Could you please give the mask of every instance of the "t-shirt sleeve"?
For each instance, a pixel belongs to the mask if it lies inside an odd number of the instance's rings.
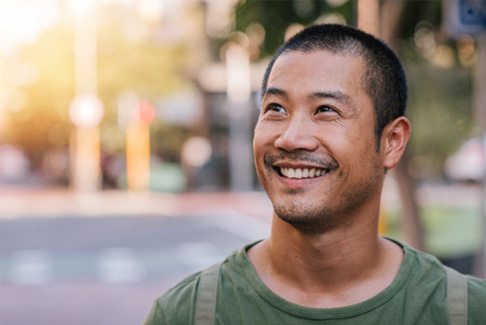
[[[149,314],[146,320],[145,321],[144,325],[167,325],[163,312],[158,303],[158,301],[155,301]]]

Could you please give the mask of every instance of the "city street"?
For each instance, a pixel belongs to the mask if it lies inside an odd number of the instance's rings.
[[[141,324],[148,312],[154,299],[180,279],[223,258],[244,244],[266,236],[269,228],[269,206],[263,194],[252,193],[236,196],[229,194],[171,196],[161,194],[110,192],[95,196],[78,195],[64,191],[47,193],[3,193],[1,201],[0,234],[0,325],[33,324]]]
[[[182,279],[215,263],[248,244],[268,237],[275,219],[270,256],[277,256],[274,243],[296,245],[294,229],[283,227],[258,179],[271,165],[276,173],[263,182],[272,197],[280,198],[276,204],[281,217],[299,210],[306,228],[334,247],[320,245],[319,253],[339,252],[347,261],[322,265],[332,279],[352,264],[363,276],[347,281],[344,289],[360,289],[353,302],[390,281],[400,258],[399,249],[373,243],[379,234],[423,251],[462,273],[486,278],[486,2],[477,0],[435,1],[363,1],[109,0],[0,1],[0,185],[0,325],[142,325],[156,299]],[[319,307],[318,295],[314,287],[310,296],[296,299]],[[352,300],[336,284],[337,306]],[[345,247],[362,248],[359,259]],[[315,268],[318,263],[304,263],[300,270]],[[286,291],[282,285],[277,277],[272,285]],[[376,265],[367,257],[376,254]],[[377,135],[372,147],[371,130]],[[375,274],[387,275],[380,282]],[[281,268],[269,263],[269,270]]]
[[[271,205],[263,192],[198,194],[170,194],[139,192],[107,191],[94,194],[77,194],[68,190],[22,189],[0,189],[0,325],[47,324],[141,324],[148,313],[154,299],[182,278],[223,258],[246,243],[266,237],[270,227]],[[463,186],[447,187],[424,186],[419,191],[423,202],[474,208],[478,206],[480,192],[478,187]],[[394,208],[399,204],[397,193],[390,187],[385,194],[385,206]]]

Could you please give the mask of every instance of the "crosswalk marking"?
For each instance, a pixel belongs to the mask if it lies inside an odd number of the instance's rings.
[[[145,269],[137,257],[137,253],[132,249],[125,247],[116,247],[118,248],[105,249],[101,251],[100,256],[97,275],[101,281],[108,283],[129,283],[141,281],[145,274]]]
[[[212,217],[192,219],[190,226],[202,233],[194,238],[177,238],[161,230],[161,236],[167,236],[166,244],[152,247],[135,244],[129,247],[118,246],[108,247],[101,245],[96,250],[73,246],[73,250],[56,247],[52,250],[47,249],[12,250],[0,252],[0,285],[8,283],[16,285],[47,285],[53,282],[75,281],[86,279],[109,283],[129,284],[144,281],[147,277],[161,278],[165,276],[169,277],[178,272],[188,273],[200,270],[224,258],[247,242],[265,237],[269,231],[269,224],[237,214],[232,214],[225,210],[225,217]],[[223,239],[224,243],[218,243],[219,238]],[[216,237],[207,238],[206,234]]]
[[[46,285],[58,281],[68,281],[76,279],[95,279],[103,283],[112,284],[128,284],[141,282],[151,275],[159,278],[177,271],[184,270],[184,273],[194,272],[221,260],[231,252],[232,247],[219,247],[212,243],[195,241],[178,244],[175,248],[169,250],[141,251],[127,247],[117,247],[107,248],[87,254],[83,253],[56,254],[46,250],[19,250],[0,260],[0,284],[7,283],[23,286]]]
[[[47,251],[37,250],[20,250],[12,258],[10,266],[7,270],[7,274],[6,276],[9,282],[20,285],[41,285],[49,283],[51,279],[51,259],[49,254]]]

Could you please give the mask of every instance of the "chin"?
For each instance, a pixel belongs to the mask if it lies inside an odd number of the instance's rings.
[[[284,201],[280,204],[274,204],[274,210],[276,215],[283,221],[293,226],[298,229],[305,228],[312,228],[316,227],[319,228],[323,225],[327,225],[332,224],[333,216],[334,214],[327,208],[314,206],[307,204],[297,205],[294,203],[289,203],[288,201]]]

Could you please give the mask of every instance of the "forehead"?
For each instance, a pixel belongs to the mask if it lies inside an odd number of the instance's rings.
[[[321,90],[330,88],[342,91],[346,89],[351,90],[365,89],[364,81],[365,65],[364,61],[362,57],[348,54],[338,53],[334,53],[324,50],[310,51],[312,52],[292,51],[286,52],[280,55],[275,62],[268,79],[267,85],[267,89],[272,87],[283,88],[301,89],[314,88],[313,90]]]

